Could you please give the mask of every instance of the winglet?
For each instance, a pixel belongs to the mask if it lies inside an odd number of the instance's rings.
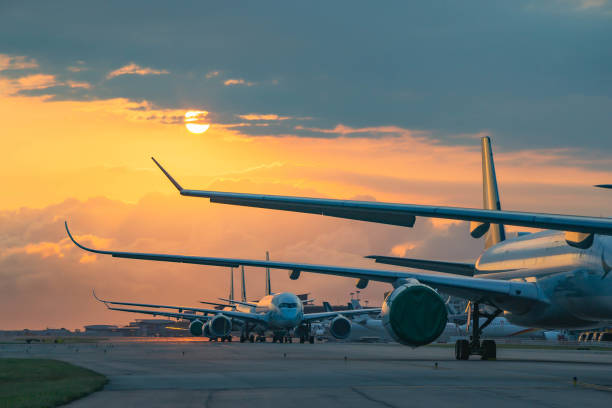
[[[595,185],[595,187],[608,189],[612,189],[612,184],[602,184],[598,185]]]
[[[180,192],[184,191],[183,190],[182,186],[159,164],[154,157],[150,157],[154,162],[165,175],[175,187]]]
[[[84,250],[95,253],[104,254],[112,254],[111,252],[107,251],[98,250],[86,247],[82,245],[74,239],[69,230],[67,223],[67,221],[65,221],[65,228],[68,235],[71,241],[78,247]]]
[[[92,289],[92,293],[94,298],[98,301],[102,303],[108,308],[110,309],[110,307],[106,301],[97,297],[95,290],[96,289]]]

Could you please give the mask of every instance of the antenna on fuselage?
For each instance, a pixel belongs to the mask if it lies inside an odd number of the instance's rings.
[[[272,294],[271,287],[270,272],[270,268],[268,267],[266,267],[266,284],[265,295],[270,295]],[[266,251],[266,261],[269,261],[269,253],[270,252]]]

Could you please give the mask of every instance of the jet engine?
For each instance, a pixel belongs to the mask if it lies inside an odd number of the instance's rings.
[[[439,294],[432,288],[422,284],[415,279],[409,279],[406,283],[398,287],[387,296],[382,305],[382,322],[385,328],[392,338],[401,344],[416,347],[428,344],[437,339],[445,329],[447,321],[447,311],[445,303]]]
[[[351,329],[351,324],[350,320],[343,316],[338,316],[331,320],[329,327],[329,331],[335,339],[346,339],[350,335]]]
[[[231,319],[221,314],[214,317],[209,321],[208,325],[210,332],[213,337],[223,337],[229,335],[231,331],[232,327]]]
[[[202,336],[203,332],[203,326],[204,326],[203,322],[197,319],[195,320],[194,320],[190,323],[189,328],[190,333],[194,336]]]

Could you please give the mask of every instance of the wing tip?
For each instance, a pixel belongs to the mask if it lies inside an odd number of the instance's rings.
[[[598,185],[594,185],[594,187],[606,189],[612,189],[612,184],[600,184]]]
[[[178,191],[182,193],[184,189],[183,188],[164,168],[154,157],[150,157],[157,166],[164,174],[170,181],[175,187]]]

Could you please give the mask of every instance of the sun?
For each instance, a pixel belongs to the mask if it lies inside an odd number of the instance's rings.
[[[205,118],[209,112],[205,111],[189,111],[185,113],[185,125],[188,131],[195,134],[200,134],[205,132],[209,129],[210,125],[209,123],[205,123]]]

